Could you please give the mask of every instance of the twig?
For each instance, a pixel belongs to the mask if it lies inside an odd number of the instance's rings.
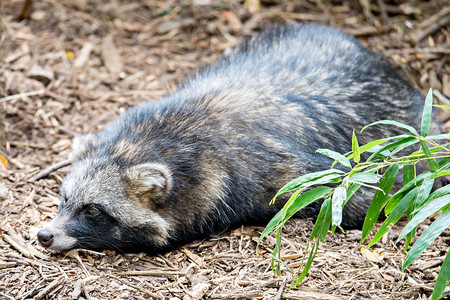
[[[284,299],[300,299],[321,300],[337,300],[342,299],[337,297],[336,296],[318,292],[298,291],[290,291],[284,295]]]
[[[7,299],[15,300],[14,299],[14,298],[1,292],[0,291],[0,296],[5,297]]]
[[[67,159],[67,160],[62,161],[51,166],[32,177],[27,180],[28,183],[34,183],[34,182],[47,176],[52,172],[61,168],[69,165],[72,163],[71,160]]]
[[[424,55],[437,54],[450,54],[450,49],[448,48],[441,47],[438,47],[434,48],[416,48],[396,49],[389,49],[385,50],[386,55],[399,54],[405,55],[410,54],[420,54]]]
[[[153,293],[142,288],[136,285],[130,283],[118,277],[111,275],[107,276],[113,278],[126,285],[138,291],[147,295],[148,296],[152,297],[152,299],[164,299],[163,297],[155,293]]]
[[[23,246],[17,241],[14,238],[7,234],[3,234],[3,239],[15,249],[19,252],[26,257],[31,258],[37,257],[41,258],[45,257],[41,254],[36,252],[32,253],[29,249]]]
[[[79,250],[77,249],[73,249],[66,253],[66,256],[70,257],[76,260],[84,272],[87,277],[90,277],[91,275],[89,271],[85,266],[79,255]]]
[[[160,254],[156,255],[167,264],[170,268],[175,269],[176,269],[176,268],[170,260],[169,260],[164,256]]]
[[[360,4],[363,11],[364,16],[369,20],[373,20],[374,18],[374,17],[371,11],[370,1],[368,0],[358,0],[359,4]]]
[[[363,26],[365,27],[352,28],[348,28],[344,29],[345,32],[349,34],[353,35],[357,37],[366,36],[376,35],[379,34],[379,30],[375,27],[371,26]]]
[[[37,300],[39,300],[43,298],[54,289],[65,282],[65,280],[62,276],[54,280],[42,290],[41,290],[35,298]]]
[[[181,251],[196,264],[200,267],[203,268],[205,268],[205,263],[202,258],[188,250],[189,249],[183,248],[182,247]]]
[[[6,262],[0,261],[0,269],[15,267],[18,264],[15,262]]]
[[[30,291],[26,292],[25,293],[20,295],[15,298],[23,300],[27,298],[31,297],[38,294],[37,290],[42,283],[46,281],[46,279],[42,279],[37,284],[36,283]]]
[[[433,95],[437,97],[439,100],[440,101],[448,105],[450,102],[450,100],[447,98],[441,93],[438,90],[434,89],[433,90]]]
[[[275,297],[274,296],[274,300],[280,300],[282,299],[282,295],[286,285],[286,282],[283,280],[281,284]]]
[[[421,29],[426,28],[435,23],[436,23],[442,18],[450,14],[450,7],[444,7],[443,9],[439,10],[433,15],[426,18],[417,25],[417,27]]]
[[[22,21],[29,18],[31,14],[34,9],[33,0],[25,0],[23,4],[22,10],[20,15],[17,18],[18,21]]]
[[[129,271],[118,273],[119,275],[134,276],[161,276],[165,277],[170,276],[183,276],[187,275],[183,272],[181,271],[160,271],[156,270],[152,271],[148,270],[145,270],[141,271]]]
[[[44,94],[45,92],[46,91],[42,89],[40,90],[23,93],[12,95],[1,98],[0,99],[0,103],[12,100],[17,99],[24,97],[38,95]]]
[[[386,6],[383,0],[377,0],[377,3],[380,11],[381,19],[383,24],[387,22],[388,18],[387,9],[386,11]]]
[[[438,14],[439,16],[436,21],[432,23],[424,29],[418,32],[412,36],[413,41],[417,43],[419,42],[427,36],[440,28],[450,23],[450,9],[446,8],[448,9],[442,11]],[[445,13],[445,15],[440,18],[440,15]]]

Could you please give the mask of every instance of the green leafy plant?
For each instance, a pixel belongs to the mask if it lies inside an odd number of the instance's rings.
[[[342,209],[357,190],[362,187],[370,188],[375,191],[363,225],[361,243],[366,240],[383,210],[386,218],[366,248],[371,247],[384,236],[405,213],[408,221],[397,240],[396,244],[405,237],[404,249],[407,254],[403,263],[402,270],[406,268],[446,229],[450,226],[450,185],[431,191],[436,178],[450,175],[450,153],[448,143],[440,144],[436,141],[450,140],[450,134],[429,135],[432,117],[432,90],[430,89],[425,101],[420,134],[413,127],[391,120],[382,120],[368,125],[361,130],[363,132],[367,127],[382,124],[400,127],[405,130],[405,134],[376,140],[360,147],[354,131],[352,137],[352,151],[344,155],[328,149],[318,149],[317,152],[333,159],[334,162],[330,169],[307,174],[293,180],[280,189],[271,202],[272,204],[281,194],[294,192],[282,209],[271,220],[262,233],[259,242],[269,234],[276,234],[276,243],[273,253],[271,265],[274,272],[280,275],[281,255],[281,236],[285,222],[301,209],[316,201],[322,201],[322,205],[307,244],[308,258],[304,257],[300,268],[301,272],[293,283],[293,287],[302,282],[310,268],[320,243],[324,241],[330,229],[333,234],[342,221]],[[435,284],[432,299],[438,299],[444,292],[450,279],[450,259],[448,250]],[[411,248],[410,245],[416,233],[418,225],[431,216],[439,216],[420,236]],[[395,194],[389,195],[400,170],[403,174],[403,185]],[[416,164],[425,160],[430,167],[429,171],[417,175]],[[420,150],[412,152],[410,155],[397,157],[396,154],[403,153],[412,147],[420,145]],[[347,173],[334,167],[337,163],[348,169]],[[361,154],[367,152],[371,154],[365,161],[361,161]]]

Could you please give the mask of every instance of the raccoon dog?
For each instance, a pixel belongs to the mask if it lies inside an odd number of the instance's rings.
[[[351,133],[376,120],[391,119],[417,127],[423,105],[422,96],[402,79],[386,60],[366,49],[352,37],[332,28],[310,24],[298,25],[271,29],[257,35],[228,52],[215,64],[189,80],[170,96],[132,108],[98,134],[90,134],[74,139],[72,157],[73,167],[61,186],[61,202],[57,216],[38,233],[39,242],[45,247],[55,250],[66,250],[74,248],[112,249],[124,252],[144,251],[150,253],[162,251],[224,229],[241,225],[267,222],[281,207],[287,197],[278,199],[275,205],[269,206],[269,201],[284,184],[300,175],[329,168],[331,161],[314,151],[319,148],[328,148],[342,153],[350,150]],[[346,228],[357,228],[362,224],[370,199],[362,190],[345,206],[342,225]],[[391,127],[387,133],[378,127],[367,131],[362,142],[399,133]],[[311,217],[317,214],[320,203],[299,211],[298,217]]]

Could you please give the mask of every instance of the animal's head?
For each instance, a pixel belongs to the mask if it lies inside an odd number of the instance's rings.
[[[162,163],[140,163],[134,164],[124,158],[124,153],[136,152],[136,145],[128,144],[124,141],[106,147],[101,145],[96,135],[88,135],[74,140],[72,156],[73,167],[71,172],[67,175],[61,187],[61,201],[57,216],[38,232],[38,239],[41,245],[49,249],[61,251],[75,248],[96,249],[111,249],[128,252],[149,251],[165,247],[167,243],[167,237],[173,226],[161,209],[164,205],[164,201],[168,198],[172,188],[172,176],[169,169]]]

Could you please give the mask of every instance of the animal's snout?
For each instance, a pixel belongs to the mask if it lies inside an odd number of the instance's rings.
[[[53,234],[48,231],[49,230],[41,229],[38,233],[37,235],[38,239],[39,242],[42,246],[47,248],[51,246],[54,240],[54,238]]]

